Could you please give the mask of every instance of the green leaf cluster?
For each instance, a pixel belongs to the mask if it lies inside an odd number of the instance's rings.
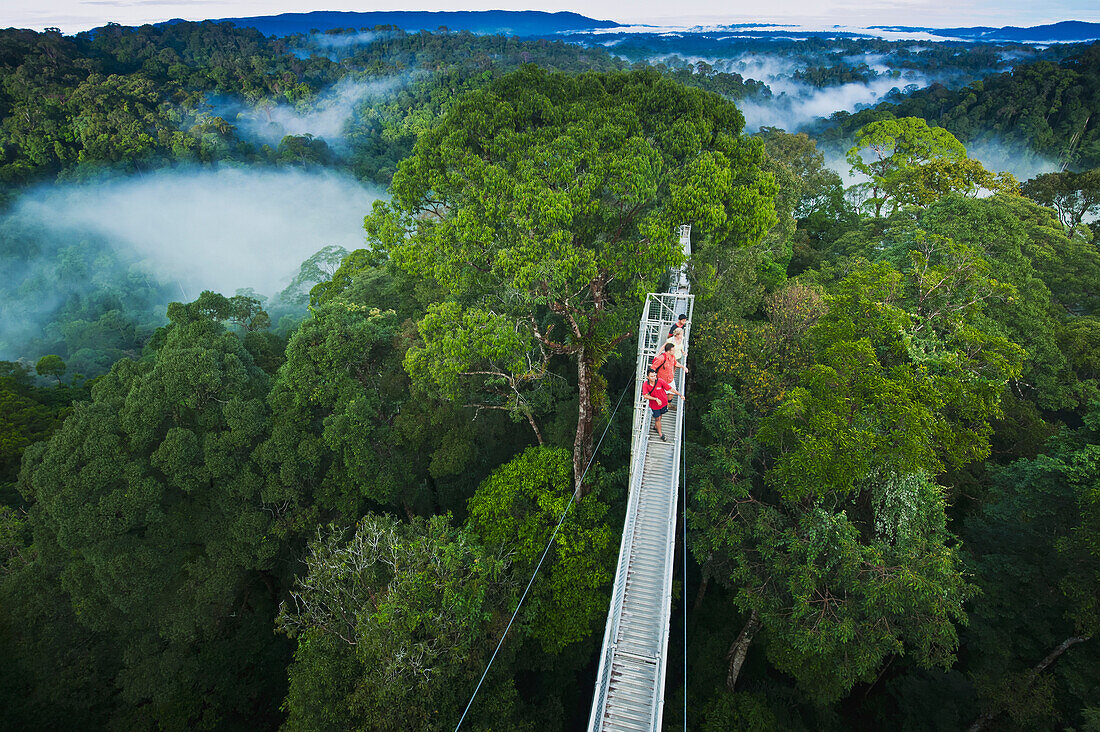
[[[333,527],[320,530],[309,546],[305,571],[277,619],[281,630],[299,638],[286,704],[288,729],[315,729],[328,726],[361,730],[449,729],[461,714],[471,690],[488,661],[516,586],[504,556],[485,552],[465,530],[453,527],[446,515],[405,523],[383,516],[367,514],[351,534]],[[507,720],[508,699],[516,694],[509,681],[497,674],[472,722]]]

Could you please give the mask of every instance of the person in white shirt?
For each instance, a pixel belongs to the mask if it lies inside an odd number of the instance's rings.
[[[683,344],[683,328],[677,327],[666,341],[666,343],[672,343],[674,346],[673,352],[676,358],[677,362],[682,362],[684,357],[685,350]],[[689,370],[684,368],[685,374]]]

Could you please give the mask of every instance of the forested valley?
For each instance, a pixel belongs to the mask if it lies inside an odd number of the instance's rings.
[[[686,419],[687,577],[676,577],[664,726],[694,729],[1100,730],[1100,44],[1019,49],[1019,64],[980,45],[838,41],[837,54],[895,54],[915,69],[950,68],[944,83],[896,89],[883,102],[797,125],[748,127],[743,107],[780,97],[764,82],[720,65],[557,40],[374,28],[273,38],[228,24],[182,22],[75,34],[0,29],[0,638],[0,726],[6,729],[453,730],[479,684],[464,730],[575,730],[586,724],[625,510],[639,306],[682,262],[677,226],[691,223],[694,306]],[[207,187],[206,208],[251,196],[263,212],[226,233],[190,227],[186,208],[164,218],[114,221]],[[879,75],[857,59],[847,64],[806,62],[796,81],[822,89]],[[983,163],[969,150],[993,143],[1050,166],[1027,180]],[[353,212],[357,240],[347,246],[316,217],[320,200]],[[119,243],[134,226],[162,230],[174,257]],[[233,253],[231,239],[247,232],[295,246]]]

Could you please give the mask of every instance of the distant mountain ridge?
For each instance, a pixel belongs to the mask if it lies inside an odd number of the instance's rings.
[[[599,20],[572,12],[487,10],[483,11],[319,11],[273,15],[213,19],[217,22],[229,22],[238,27],[250,27],[272,37],[337,29],[370,28],[381,25],[392,25],[407,32],[432,31],[445,27],[452,31],[467,31],[481,35],[497,34],[528,37],[578,33],[595,30],[624,28],[630,25],[608,20]],[[923,32],[947,39],[961,39],[980,42],[1019,42],[1023,43],[1066,42],[1084,42],[1100,40],[1100,23],[1080,21],[1064,21],[1056,23],[1029,27],[1008,26],[999,28],[983,26],[947,28],[919,26],[884,25],[868,26],[874,30],[910,32]],[[761,24],[753,24],[754,33],[778,34],[786,31],[760,31]],[[738,34],[741,24],[723,27],[725,31]],[[683,29],[683,33],[697,33],[703,29]],[[848,30],[840,35],[860,36]],[[834,35],[819,31],[812,35]],[[166,25],[183,21],[171,19]]]
[[[282,36],[308,32],[312,30],[325,31],[340,28],[372,28],[379,25],[392,25],[408,32],[425,30],[434,31],[443,25],[453,31],[468,31],[478,34],[497,34],[523,36],[548,35],[562,32],[621,27],[617,22],[594,19],[572,12],[515,11],[490,10],[486,11],[381,11],[361,12],[339,11],[317,11],[305,13],[285,13],[280,15],[215,19],[219,22],[229,22],[239,27],[252,27],[267,35]]]
[[[1077,21],[1063,21],[1058,23],[1029,27],[1021,27],[1009,26],[1000,28],[982,27],[938,28],[909,26],[870,26],[876,29],[910,32],[915,31],[923,31],[946,38],[959,38],[977,41],[1054,42],[1086,42],[1100,39],[1100,23]]]

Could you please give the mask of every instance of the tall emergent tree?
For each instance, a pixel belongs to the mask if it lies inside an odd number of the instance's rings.
[[[677,225],[689,222],[714,242],[735,246],[757,241],[773,223],[774,179],[761,170],[762,144],[740,136],[744,120],[733,104],[712,94],[680,85],[652,71],[571,76],[547,72],[528,66],[460,99],[434,128],[420,136],[411,157],[403,161],[393,180],[391,202],[378,204],[365,223],[369,234],[405,270],[437,281],[447,301],[432,308],[421,323],[422,345],[410,350],[405,363],[413,377],[451,395],[483,390],[501,394],[500,383],[507,383],[505,404],[517,420],[532,419],[550,382],[548,369],[555,356],[575,360],[579,403],[573,451],[574,489],[581,495],[580,477],[593,449],[593,429],[601,397],[598,369],[618,343],[629,337],[641,298],[682,258],[677,242]]]
[[[974,196],[982,190],[994,192],[1015,192],[1018,184],[1010,174],[989,172],[979,161],[969,158],[963,144],[946,129],[930,126],[922,118],[906,117],[898,119],[884,119],[869,123],[856,132],[854,145],[846,154],[853,173],[866,175],[869,181],[856,187],[866,196],[863,206],[876,217],[898,210],[902,206],[926,206],[941,196],[952,191]]]

